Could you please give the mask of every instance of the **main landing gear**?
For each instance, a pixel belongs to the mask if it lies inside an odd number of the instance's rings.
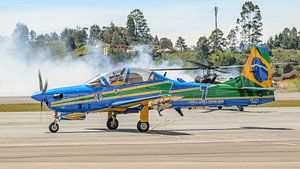
[[[50,123],[49,127],[49,131],[53,133],[55,133],[59,130],[59,126],[58,123],[59,119],[58,112],[55,112],[54,115],[54,122]]]
[[[243,106],[237,106],[239,111],[242,111],[240,112],[244,111],[244,110]]]
[[[137,127],[138,131],[143,132],[147,132],[149,130],[150,126],[150,125],[148,121],[149,117],[148,112],[149,114],[148,103],[145,103],[142,110],[140,112],[140,119],[137,124]],[[116,120],[117,112],[108,112],[107,128],[111,130],[114,130],[118,128],[119,123],[117,119]]]
[[[140,120],[137,124],[137,128],[140,132],[144,132],[148,131],[150,126],[149,123],[150,122],[140,122]]]
[[[148,103],[144,103],[143,105],[143,109],[140,112],[140,119],[137,124],[137,127],[138,131],[142,132],[146,132],[148,131],[150,127],[149,121],[149,114]],[[111,130],[115,130],[118,128],[119,124],[119,123],[116,117],[117,117],[118,112],[108,112],[108,119],[106,124],[108,129]],[[58,112],[55,112],[54,115],[54,120],[49,126],[49,131],[53,133],[54,133],[58,132],[59,128],[58,122],[60,121],[59,115]]]

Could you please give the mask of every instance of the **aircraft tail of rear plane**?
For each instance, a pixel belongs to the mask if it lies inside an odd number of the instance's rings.
[[[256,47],[251,50],[251,51],[242,71],[240,76],[226,82],[225,83],[225,84],[229,84],[232,86],[243,88],[254,89],[259,89],[261,88],[266,89],[270,89],[271,91],[272,83],[272,75],[270,63],[270,58],[269,53],[267,48],[261,47]]]

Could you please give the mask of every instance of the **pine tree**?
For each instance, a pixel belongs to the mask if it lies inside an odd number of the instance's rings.
[[[202,38],[201,36],[197,42],[197,46],[196,48],[198,52],[198,54],[199,56],[205,59],[207,59],[207,57],[209,54],[209,41],[204,35]]]
[[[240,42],[245,44],[243,45],[246,46],[250,47],[256,45],[256,44],[261,42],[260,38],[262,35],[262,25],[263,25],[262,21],[262,17],[260,13],[260,9],[259,9],[258,5],[254,5],[251,1],[248,1],[243,4],[241,13],[240,14],[240,18],[237,19],[238,30],[239,30],[241,35],[242,41]]]
[[[127,25],[128,35],[130,42],[136,42],[138,38],[137,31],[137,30],[134,19],[132,15],[128,15],[127,20]]]
[[[90,29],[89,38],[89,42],[92,44],[94,44],[96,40],[100,40],[101,30],[99,26],[95,24],[91,26]]]
[[[65,28],[61,33],[60,39],[64,41],[67,49],[69,50],[67,51],[74,51],[72,50],[76,49],[76,47],[74,39],[73,34],[75,31],[74,29]]]
[[[236,33],[234,29],[231,29],[229,32],[228,36],[227,37],[227,42],[226,44],[228,48],[232,51],[235,51],[237,46],[237,37]]]
[[[181,51],[186,50],[187,49],[187,45],[185,43],[185,39],[180,36],[179,36],[176,42],[175,47],[179,49]]]
[[[299,42],[299,37],[297,35],[297,29],[294,27],[293,27],[290,32],[290,40],[288,46],[289,49],[297,49]]]
[[[217,49],[222,51],[225,46],[225,41],[226,41],[224,37],[223,39],[223,33],[220,29],[216,28],[209,37],[209,41],[210,47],[211,52],[215,52]]]
[[[280,38],[282,38],[281,42],[282,41],[281,47],[285,49],[288,49],[289,47],[289,43],[291,38],[290,33],[291,35],[291,30],[288,28],[283,28],[285,29],[281,32],[283,33],[280,33]]]
[[[26,43],[29,39],[29,30],[27,26],[27,25],[21,23],[17,23],[16,26],[16,27],[13,32],[12,35],[12,36],[17,43],[22,44]]]
[[[139,43],[143,43],[145,44],[150,43],[152,38],[150,34],[150,30],[144,17],[143,13],[138,9],[135,9],[128,15],[127,20],[127,24],[128,34],[130,38],[133,42]]]
[[[36,36],[36,32],[33,30],[32,30],[29,32],[30,40],[35,40]]]
[[[51,34],[50,32],[50,41],[58,41],[59,40],[59,36],[56,32],[52,32]]]
[[[159,39],[157,35],[156,34],[153,40],[153,45],[155,46],[159,46]]]

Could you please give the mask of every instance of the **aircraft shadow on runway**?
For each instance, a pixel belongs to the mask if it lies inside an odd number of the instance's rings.
[[[177,131],[173,130],[149,130],[149,131],[145,133],[148,134],[160,134],[176,136],[185,135],[193,135],[189,133],[179,132],[181,130],[175,130]],[[142,133],[140,132],[136,129],[119,129],[112,131],[113,130],[109,130],[105,128],[88,128],[88,130],[104,131],[109,132],[119,132],[136,133]]]
[[[144,134],[158,134],[172,136],[177,136],[196,135],[188,132],[192,132],[199,131],[197,132],[206,131],[232,131],[255,130],[271,130],[275,131],[294,130],[290,128],[274,127],[268,127],[248,126],[243,126],[245,127],[227,128],[210,128],[192,129],[188,129],[168,130],[150,130]],[[141,133],[135,129],[125,129],[109,130],[105,128],[87,128],[87,130],[85,131],[81,131],[59,132],[62,133],[87,133],[112,132],[116,132],[135,133]]]
[[[247,111],[249,110],[240,111],[236,109],[220,109],[222,110],[214,109],[208,109],[206,110],[198,112],[201,113],[210,113],[214,112],[217,113],[219,111],[226,111],[226,113],[272,113],[272,111],[265,111],[267,110],[261,111]]]

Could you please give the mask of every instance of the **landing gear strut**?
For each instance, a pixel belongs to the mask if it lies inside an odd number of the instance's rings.
[[[150,125],[148,121],[149,121],[149,112],[148,103],[144,103],[143,108],[140,112],[140,119],[138,123],[137,124],[137,129],[141,132],[145,132],[149,130]]]
[[[116,118],[116,114],[111,112],[108,112],[108,119],[106,124],[108,129],[113,130],[117,129],[119,124],[118,120]]]
[[[59,130],[59,126],[58,123],[59,119],[58,112],[55,112],[54,115],[54,122],[50,123],[49,127],[49,131],[53,133],[55,133]]]

